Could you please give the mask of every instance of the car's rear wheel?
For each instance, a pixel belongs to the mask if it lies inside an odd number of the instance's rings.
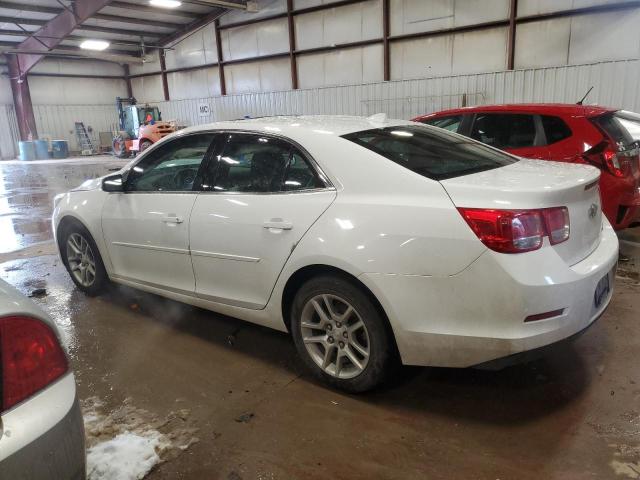
[[[97,247],[89,232],[81,225],[73,224],[64,230],[61,242],[61,255],[72,280],[78,288],[87,294],[93,296],[102,292],[108,284],[108,277],[104,265]]]
[[[355,284],[338,276],[331,275],[314,278],[306,282],[295,295],[291,311],[291,328],[296,347],[305,364],[318,378],[335,387],[352,392],[360,392],[372,389],[381,383],[392,368],[394,352],[385,319],[365,292]]]

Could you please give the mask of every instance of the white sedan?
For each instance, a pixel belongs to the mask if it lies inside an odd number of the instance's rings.
[[[77,287],[91,295],[101,292],[109,280],[282,331],[290,332],[303,362],[329,384],[351,391],[368,390],[382,381],[398,358],[403,364],[467,367],[545,346],[580,332],[602,314],[610,301],[618,252],[617,237],[601,213],[597,169],[588,166],[519,159],[458,135],[416,123],[380,118],[310,116],[266,118],[219,123],[185,129],[160,141],[117,174],[91,181],[56,199],[53,222],[61,257]]]

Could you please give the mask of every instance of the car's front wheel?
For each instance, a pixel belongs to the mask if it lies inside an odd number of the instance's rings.
[[[300,288],[295,297],[291,311],[291,328],[296,347],[305,364],[315,375],[325,382],[337,388],[352,392],[360,392],[372,389],[383,382],[392,367],[394,352],[386,322],[379,310],[361,288],[353,283],[338,276],[328,275],[311,279]]]
[[[102,292],[108,284],[108,276],[96,244],[90,234],[84,226],[73,224],[64,229],[60,246],[61,256],[66,268],[70,275],[72,280],[78,288],[87,294],[93,296]]]

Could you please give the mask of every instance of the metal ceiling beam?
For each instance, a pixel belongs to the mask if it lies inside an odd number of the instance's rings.
[[[174,23],[166,22],[162,21],[150,20],[144,18],[140,18],[134,15],[127,17],[120,16],[116,15],[106,14],[96,14],[91,17],[97,20],[101,20],[113,22],[126,23],[145,25],[167,28],[172,29],[176,29],[180,28],[184,26],[184,24],[178,23]]]
[[[160,38],[160,39],[157,43],[161,46],[165,46],[197,30],[213,22],[227,11],[223,8],[219,8],[202,17],[201,19],[186,25],[181,29],[169,35]]]
[[[145,30],[142,31],[137,29],[135,30],[114,28],[90,25],[83,25],[85,24],[76,26],[77,30],[82,30],[90,32],[97,32],[118,35],[134,36],[138,37],[153,38],[160,38],[166,34],[159,32],[153,32]]]
[[[220,7],[228,9],[233,9],[257,11],[257,7],[255,7],[255,2],[251,2],[251,5],[253,5],[251,9],[246,5],[250,2],[238,3],[233,2],[224,0],[184,0],[184,3],[186,3],[203,6],[214,7]]]
[[[111,40],[111,45],[118,45],[136,47],[140,47],[140,41],[124,40]],[[5,36],[26,37],[27,35],[24,31],[20,30],[1,30],[0,35]],[[61,40],[71,41],[75,41],[80,42],[85,40],[85,37],[73,35],[69,35],[64,38],[55,37]],[[38,34],[38,38],[54,38],[52,37],[44,37]],[[153,47],[153,45],[146,44],[150,47]],[[31,34],[36,33],[34,32],[30,32]]]
[[[140,11],[151,14],[161,14],[169,16],[194,19],[199,18],[201,14],[193,12],[189,12],[182,10],[161,11],[157,8],[151,7],[150,6],[120,1],[112,1],[109,6],[115,8]]]
[[[63,9],[54,7],[34,5],[24,3],[17,3],[4,1],[0,1],[0,8],[17,10],[41,13],[45,13],[57,15],[59,13],[63,11]]]

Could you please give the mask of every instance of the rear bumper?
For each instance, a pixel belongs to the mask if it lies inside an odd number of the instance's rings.
[[[29,401],[3,416],[3,431],[0,440],[0,453],[9,452],[8,456],[0,456],[0,479],[15,480],[84,480],[86,476],[85,440],[83,420],[78,401],[75,395],[75,386],[70,390],[68,383],[74,384],[73,375],[67,377],[38,395],[42,399],[37,399],[35,405]],[[60,415],[51,427],[38,429],[37,426],[46,423],[49,418]],[[34,421],[22,421],[25,414]],[[66,400],[70,392],[71,403],[69,408]]]
[[[611,299],[618,253],[618,240],[612,228],[608,224],[602,232],[600,244],[591,254],[576,265],[567,266],[551,247],[521,255],[502,255],[487,251],[463,272],[452,277],[432,277],[374,274],[364,274],[360,277],[381,302],[390,319],[403,364],[451,367],[467,367],[539,348],[568,338],[586,328],[605,311]],[[609,276],[610,291],[596,307],[594,296],[597,284],[605,275]],[[562,314],[549,319],[525,322],[526,316],[563,309]]]

